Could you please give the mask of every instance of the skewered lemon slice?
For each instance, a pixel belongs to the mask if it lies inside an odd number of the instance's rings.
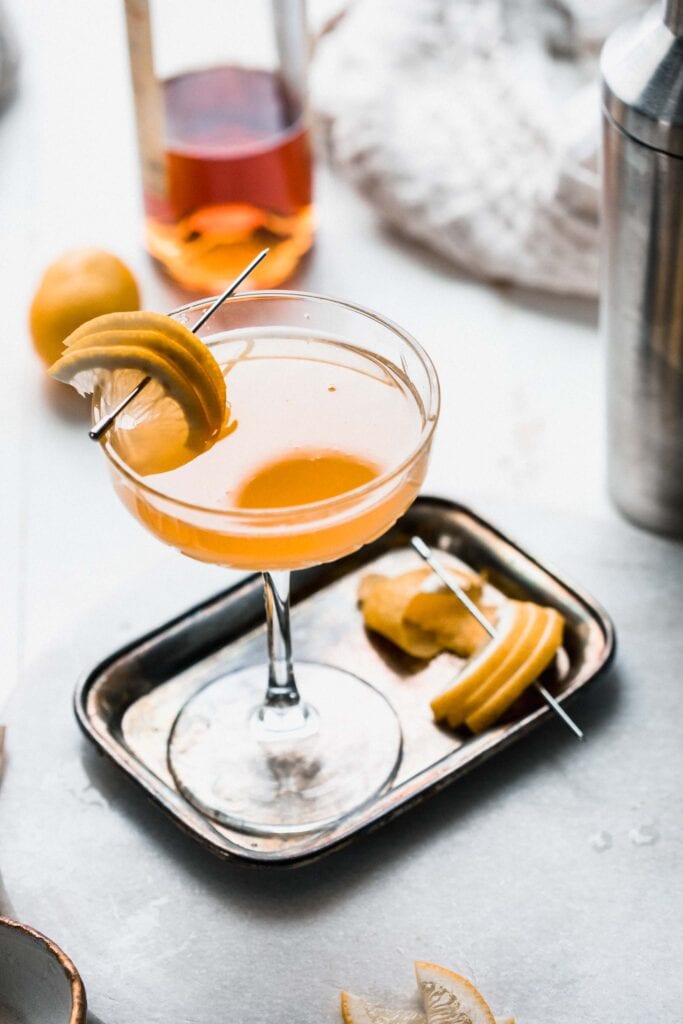
[[[211,381],[219,400],[220,411],[224,414],[226,401],[226,393],[225,382],[219,366],[209,348],[183,324],[169,316],[151,311],[135,311],[106,314],[92,319],[71,333],[65,341],[65,347],[71,347],[87,336],[100,332],[145,331],[156,331],[170,342],[175,342],[182,346],[188,353],[202,368]],[[155,344],[164,344],[158,340]]]
[[[464,668],[453,687],[433,699],[431,705],[435,718],[439,720],[446,718],[453,727],[460,725],[464,719],[465,702],[472,693],[505,663],[527,621],[529,605],[512,600],[504,609],[497,624],[497,636],[482,649]]]
[[[138,312],[107,314],[82,325],[67,338],[65,352],[49,370],[52,376],[84,393],[96,393],[102,409],[111,408],[119,402],[147,375],[152,381],[118,418],[108,435],[108,441],[130,468],[143,475],[165,472],[178,467],[208,448],[221,433],[227,417],[225,382],[218,364],[209,349],[184,326],[171,318],[158,313]]]
[[[455,685],[432,701],[432,709],[437,720],[445,718],[451,726],[456,728],[465,723],[472,732],[480,732],[496,721],[528,686],[535,681],[552,660],[562,642],[563,617],[553,609],[542,607],[530,602],[510,602],[507,613],[500,623],[497,637],[486,646],[479,656],[466,666]]]
[[[530,684],[534,682],[551,662],[562,642],[564,622],[563,617],[554,609],[541,607],[542,617],[542,628],[530,654],[512,675],[489,698],[479,705],[466,719],[466,723],[472,732],[481,732],[496,721]]]
[[[523,608],[523,622],[518,633],[513,639],[512,645],[506,657],[496,670],[488,675],[475,690],[470,693],[464,702],[463,719],[466,720],[470,714],[496,694],[505,683],[509,680],[534,652],[542,636],[546,621],[546,609],[531,603],[524,603]]]

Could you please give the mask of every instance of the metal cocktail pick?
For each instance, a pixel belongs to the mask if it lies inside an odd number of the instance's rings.
[[[469,597],[457,584],[449,578],[439,563],[434,557],[428,545],[418,536],[412,536],[411,545],[418,554],[429,566],[444,584],[458,599],[476,619],[492,639],[496,638],[497,632],[473,601]],[[537,680],[533,685],[548,705],[574,733],[579,740],[584,740],[583,732],[548,690]]]
[[[231,296],[245,279],[262,261],[268,254],[270,250],[266,248],[259,253],[239,275],[202,315],[190,329],[195,334],[221,305],[225,300]],[[118,405],[99,420],[89,431],[89,437],[95,441],[99,441],[113,424],[116,418],[151,381],[151,377],[145,376]]]

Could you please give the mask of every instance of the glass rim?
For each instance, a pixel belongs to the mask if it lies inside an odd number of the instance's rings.
[[[429,355],[416,339],[392,320],[364,306],[317,293],[284,289],[240,292],[227,300],[231,305],[244,301],[264,299],[307,300],[341,307],[364,316],[389,329],[411,348],[426,370],[429,388],[429,408],[425,409],[425,423],[417,443],[398,465],[386,471],[367,483],[335,496],[306,504],[263,509],[245,509],[234,507],[222,509],[212,508],[175,498],[146,482],[144,478],[129,467],[106,440],[101,446],[109,462],[138,489],[180,508],[224,519],[229,518],[246,522],[266,522],[296,515],[306,515],[307,519],[319,511],[324,514],[343,507],[351,500],[362,498],[381,488],[397,477],[416,459],[429,443],[436,427],[440,410],[440,385],[434,365]],[[168,315],[174,317],[210,305],[217,296],[192,301],[174,309]]]

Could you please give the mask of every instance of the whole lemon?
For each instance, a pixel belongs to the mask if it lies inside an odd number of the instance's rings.
[[[126,265],[112,253],[96,248],[82,248],[67,252],[48,266],[34,296],[30,310],[30,328],[36,352],[48,367],[59,358],[63,351],[63,342],[72,331],[93,317],[106,313],[139,310],[140,298],[136,279]]]

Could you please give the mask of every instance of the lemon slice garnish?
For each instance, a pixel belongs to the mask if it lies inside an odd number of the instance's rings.
[[[158,313],[137,312],[109,314],[96,318],[81,326],[66,339],[64,355],[49,369],[52,376],[86,394],[95,393],[102,413],[119,402],[147,375],[152,381],[117,419],[108,436],[109,443],[131,468],[142,475],[164,472],[178,467],[208,448],[221,434],[227,418],[225,382],[219,366],[210,350],[188,329],[173,319]]]
[[[157,331],[171,341],[175,341],[185,348],[202,368],[212,383],[219,397],[221,409],[225,411],[225,382],[219,366],[209,348],[190,330],[180,322],[166,315],[149,311],[136,311],[101,315],[92,319],[69,335],[65,341],[65,347],[72,347],[85,336],[103,331]]]

